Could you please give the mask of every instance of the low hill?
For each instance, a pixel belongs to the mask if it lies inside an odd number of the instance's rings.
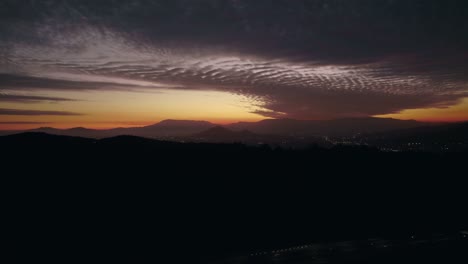
[[[105,129],[90,129],[81,127],[77,127],[68,129],[60,129],[49,127],[42,127],[35,129],[28,130],[22,132],[40,132],[58,135],[77,136],[81,137],[98,138],[112,137],[122,135],[130,135],[142,137],[155,138],[175,137],[180,136],[185,136],[200,132],[215,126],[214,124],[204,121],[178,120],[165,120],[152,125],[140,127]],[[2,135],[17,133],[22,131],[13,131],[9,132],[5,131]]]
[[[193,135],[189,138],[195,141],[208,142],[231,143],[239,142],[240,143],[260,143],[274,139],[269,135],[259,135],[246,130],[242,131],[233,131],[221,126],[217,126],[201,132]],[[278,139],[278,137],[273,138]]]
[[[362,136],[363,140],[369,144],[377,146],[383,146],[389,148],[395,147],[394,148],[411,150],[430,151],[440,152],[441,151],[461,151],[468,150],[468,122],[456,123],[433,126],[426,126],[372,134]]]
[[[419,127],[427,124],[412,120],[400,120],[388,118],[373,118],[349,118],[330,120],[305,120],[283,119],[268,119],[257,122],[244,122],[236,123],[226,126],[230,129],[235,130],[248,130],[257,133],[262,133],[286,135],[297,136],[351,136],[363,133],[371,133],[394,130]]]

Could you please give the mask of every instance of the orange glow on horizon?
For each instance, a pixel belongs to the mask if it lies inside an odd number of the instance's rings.
[[[121,91],[66,92],[51,91],[55,97],[72,98],[77,101],[63,102],[45,102],[22,104],[10,102],[2,103],[0,108],[24,110],[32,109],[43,111],[62,111],[76,113],[80,115],[0,115],[0,130],[20,130],[44,127],[64,128],[83,127],[94,129],[106,129],[118,127],[130,127],[151,125],[166,119],[185,120],[200,120],[207,121],[217,124],[226,124],[241,121],[258,121],[266,118],[252,112],[258,109],[258,102],[254,102],[250,99],[242,96],[225,92],[209,91],[177,90],[150,90],[143,92]],[[34,93],[29,93],[29,95],[41,95]]]
[[[93,129],[107,129],[119,127],[135,127],[151,125],[166,119],[185,120],[201,120],[223,125],[242,121],[249,122],[254,122],[269,118],[252,112],[261,108],[260,103],[241,96],[224,92],[210,91],[176,90],[153,90],[148,92],[114,91],[72,92],[53,92],[54,97],[73,98],[77,101],[63,102],[43,102],[23,104],[10,102],[2,103],[0,108],[11,109],[34,109],[44,111],[63,111],[77,113],[81,115],[36,115],[32,116],[12,115],[0,115],[0,130],[24,130],[42,127],[51,127],[63,129],[77,127],[83,127]],[[391,118],[406,120],[411,119],[428,122],[455,122],[468,121],[468,98],[464,98],[458,104],[444,108],[409,109],[398,113],[379,115],[374,117]],[[39,94],[29,93],[32,95],[41,95]]]
[[[149,121],[145,121],[137,122],[139,121],[119,122],[99,122],[101,123],[91,122],[76,123],[64,122],[50,123],[46,122],[42,123],[22,124],[14,124],[0,123],[0,130],[26,130],[38,128],[43,127],[49,127],[61,129],[67,129],[79,127],[102,130],[122,127],[123,128],[136,127],[140,127],[152,125],[164,120],[166,119],[160,119],[162,120]],[[203,119],[191,119],[189,120],[202,121],[207,121],[212,123],[216,125],[225,125],[238,122],[254,122],[262,120],[268,118],[260,117],[260,118],[237,120],[239,119],[211,119],[207,118]],[[176,120],[182,120],[181,118]]]
[[[399,113],[380,115],[374,117],[391,118],[406,120],[413,119],[418,121],[429,122],[461,122],[468,121],[468,98],[464,98],[457,104],[444,108],[432,108],[412,109],[404,110]]]

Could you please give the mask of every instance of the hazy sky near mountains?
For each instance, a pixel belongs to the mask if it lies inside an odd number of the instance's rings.
[[[377,116],[436,121],[468,121],[468,2],[463,0],[318,0],[314,1],[290,0],[148,0],[118,1],[54,0],[32,1],[2,0],[0,4],[0,129],[36,127],[42,122],[58,127],[86,126],[99,128],[151,124],[163,119],[202,119],[219,123],[257,120],[267,118],[325,119],[346,117]]]

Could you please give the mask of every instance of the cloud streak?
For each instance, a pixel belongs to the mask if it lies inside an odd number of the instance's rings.
[[[10,90],[23,91],[39,91],[43,90],[56,91],[79,91],[108,90],[141,90],[153,88],[153,89],[172,88],[170,85],[161,85],[161,84],[135,80],[128,80],[120,78],[106,77],[93,74],[74,74],[57,71],[47,70],[40,76],[32,76],[27,73],[0,73],[0,84],[2,88]],[[28,63],[23,65],[27,67]]]
[[[48,102],[67,102],[76,101],[78,100],[67,98],[56,97],[44,96],[35,96],[27,95],[7,94],[0,94],[0,102],[8,102],[23,103],[27,103]]]
[[[33,110],[12,109],[10,109],[0,108],[0,115],[8,115],[29,116],[73,116],[84,115],[82,114],[73,112],[61,111],[53,111]]]
[[[43,122],[27,121],[0,121],[0,124],[10,124],[8,125],[13,124],[49,124],[52,122]]]

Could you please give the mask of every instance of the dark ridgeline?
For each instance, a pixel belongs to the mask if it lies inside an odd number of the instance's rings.
[[[265,145],[255,147],[238,144],[178,143],[128,136],[122,136],[97,140],[40,133],[25,133],[0,137],[2,163],[3,177],[12,194],[7,201],[13,208],[17,237],[28,236],[28,242],[37,248],[37,255],[65,256],[79,259],[143,261],[170,263],[206,263],[233,256],[242,256],[250,253],[316,242],[364,239],[378,237],[400,239],[415,234],[419,236],[440,232],[456,232],[468,228],[468,220],[465,209],[467,198],[465,187],[467,152],[441,153],[381,152],[374,148],[353,146],[338,146],[328,149],[313,147],[301,150],[276,149]]]
[[[100,138],[110,137],[122,135],[130,135],[153,138],[161,138],[185,136],[197,133],[216,126],[216,125],[206,121],[180,120],[164,120],[158,123],[146,126],[139,127],[104,129],[101,130],[97,129],[90,129],[79,127],[68,129],[57,129],[49,127],[43,127],[26,131],[24,132],[40,132],[58,135],[75,136],[79,137]]]
[[[344,118],[346,119],[326,120],[321,121],[311,120],[277,119],[268,119],[255,122],[240,122],[227,125],[225,127],[230,130],[241,132],[249,131],[256,134],[266,135],[293,136],[349,136],[361,133],[373,133],[385,131],[420,127],[428,124],[420,122],[412,120],[400,120],[388,118]],[[125,128],[119,128],[99,130],[79,127],[68,129],[57,129],[49,127],[43,127],[22,132],[42,132],[51,134],[97,138],[101,138],[122,135],[130,135],[155,138],[189,136],[201,133],[218,125],[205,121],[181,120],[164,120],[160,122],[149,126]],[[18,133],[18,131],[0,131],[1,135]]]
[[[435,124],[423,123],[411,120],[400,120],[385,118],[348,118],[342,119],[320,121],[284,119],[270,119],[257,122],[241,122],[223,126],[219,126],[205,121],[177,120],[165,120],[155,124],[143,127],[121,128],[98,130],[79,127],[68,129],[58,129],[47,127],[39,128],[21,132],[39,132],[57,135],[94,138],[104,138],[128,135],[180,142],[231,143],[241,143],[249,145],[259,145],[266,144],[274,147],[301,149],[312,145],[316,145],[327,148],[339,145],[363,145],[376,147],[384,151],[413,151],[436,152],[449,152],[464,151],[468,149],[468,122]],[[16,134],[22,131],[0,131],[0,135]]]

